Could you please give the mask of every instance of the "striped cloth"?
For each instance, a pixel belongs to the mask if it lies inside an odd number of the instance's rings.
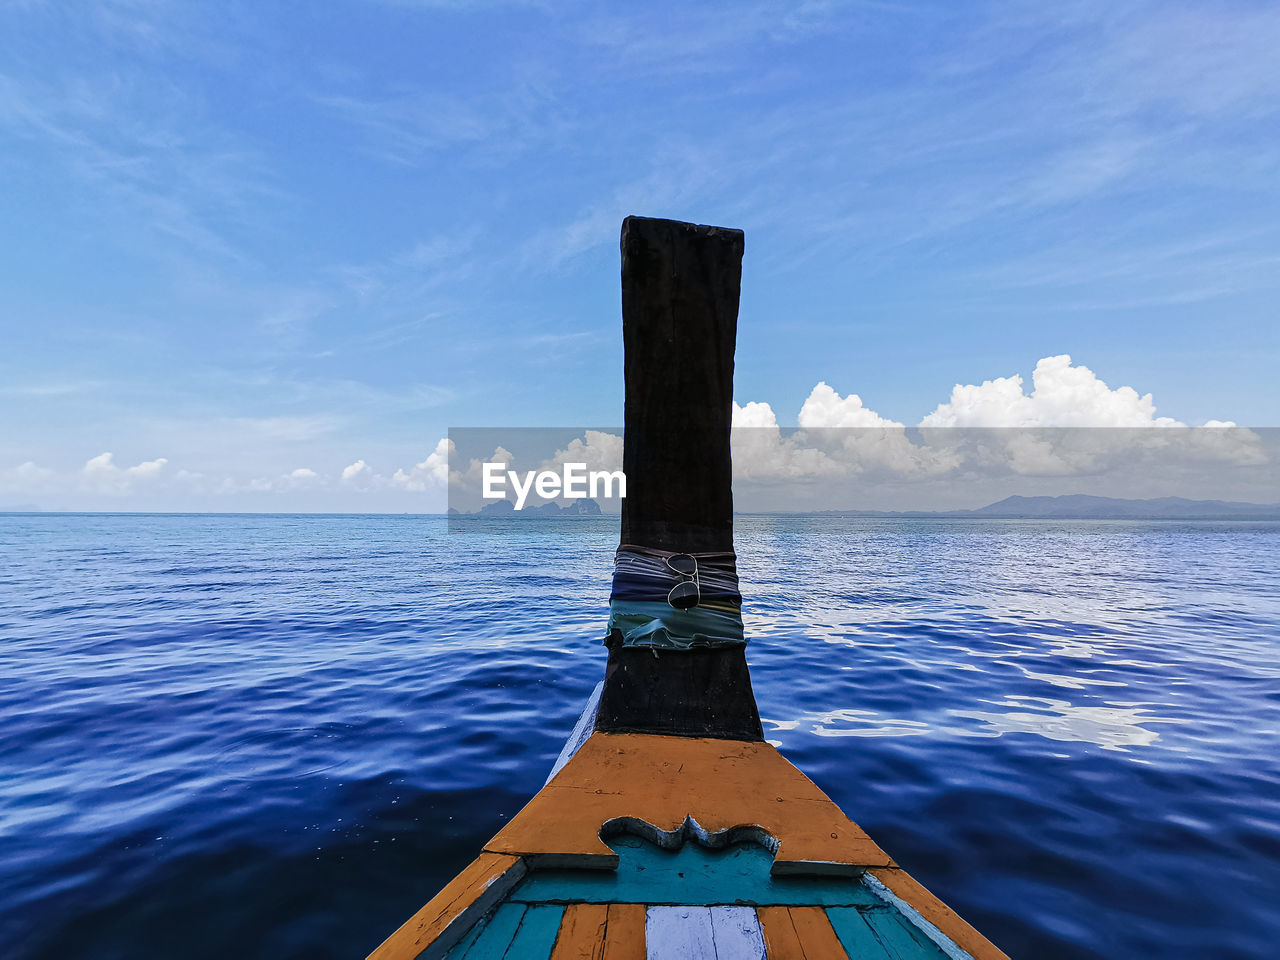
[[[746,643],[741,616],[741,597],[736,570],[736,555],[732,552],[688,554],[697,560],[700,603],[689,610],[680,610],[667,603],[668,594],[676,584],[692,578],[677,574],[667,566],[665,559],[678,554],[625,544],[617,549],[610,605],[609,636],[617,631],[624,646],[644,646],[669,649],[742,645]]]

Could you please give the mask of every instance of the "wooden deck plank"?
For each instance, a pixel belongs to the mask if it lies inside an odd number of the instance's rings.
[[[490,917],[486,917],[475,923],[472,927],[455,946],[451,948],[445,956],[447,960],[463,960],[471,947],[479,938],[487,927]]]
[[[566,906],[557,938],[551,954],[551,960],[603,960],[609,909],[607,904],[572,903]]]
[[[765,906],[757,908],[757,915],[760,922],[768,960],[805,960],[798,936],[795,931],[788,908],[784,906]]]
[[[716,953],[710,908],[694,906],[656,906],[647,908],[645,935],[647,960],[716,960]]]
[[[867,911],[863,918],[886,948],[886,953],[894,960],[947,960],[946,955],[922,932],[917,929],[896,910],[888,909]]]
[[[465,953],[458,954],[458,960],[503,960],[523,919],[529,908],[522,904],[503,903],[499,906],[484,925],[477,938],[467,947]],[[451,951],[450,960],[454,957]]]
[[[646,960],[646,941],[645,937],[646,915],[645,905],[638,903],[610,903],[607,908],[608,914],[603,960]]]
[[[548,960],[561,926],[564,908],[558,905],[529,905],[504,955],[507,960]]]
[[[525,874],[524,864],[516,857],[485,852],[470,864],[454,879],[369,955],[368,960],[414,960],[420,956],[440,958],[465,934],[467,929],[504,896]]]
[[[759,920],[753,907],[746,906],[714,906],[710,910],[716,956],[718,960],[765,960],[765,948]]]
[[[860,959],[865,958],[883,958],[890,955],[865,919],[862,912],[854,908],[828,908],[827,917],[840,942],[850,957]]]
[[[698,738],[595,732],[560,772],[485,848],[491,852],[532,858],[540,866],[612,866],[617,857],[599,837],[601,826],[612,820],[638,818],[667,833],[680,831],[689,817],[710,835],[736,827],[756,826],[780,843],[773,867],[774,874],[823,872],[853,876],[870,866],[893,866],[892,861],[821,790],[768,744]]]
[[[788,907],[792,924],[799,941],[805,960],[847,960],[848,955],[832,927],[825,910],[820,907]]]

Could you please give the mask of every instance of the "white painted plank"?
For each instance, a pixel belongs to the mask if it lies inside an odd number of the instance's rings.
[[[710,908],[716,960],[765,960],[766,954],[762,931],[754,906],[717,906]]]
[[[604,681],[600,681],[595,688],[547,778],[548,783],[568,762],[593,732],[598,712]]]
[[[646,938],[647,960],[717,960],[712,926],[711,912],[707,907],[693,906],[650,906],[646,913]]]

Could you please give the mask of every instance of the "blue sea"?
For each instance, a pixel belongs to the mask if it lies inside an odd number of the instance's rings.
[[[443,518],[406,516],[0,515],[0,958],[360,958],[431,897],[540,786],[606,662],[601,643],[617,520],[513,521],[504,535],[448,534]],[[1066,522],[739,517],[736,524],[753,681],[768,737],[915,876],[1015,958],[1276,957],[1280,945],[1280,523]]]

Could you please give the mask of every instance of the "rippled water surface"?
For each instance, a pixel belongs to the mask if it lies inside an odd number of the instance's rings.
[[[440,517],[0,515],[0,956],[7,958],[360,958],[452,877],[540,785],[604,665],[603,632],[616,521],[516,522],[507,536],[448,534]],[[1015,958],[1273,957],[1280,942],[1280,524],[871,520],[738,518],[738,541],[753,677],[768,735],[896,859]]]

